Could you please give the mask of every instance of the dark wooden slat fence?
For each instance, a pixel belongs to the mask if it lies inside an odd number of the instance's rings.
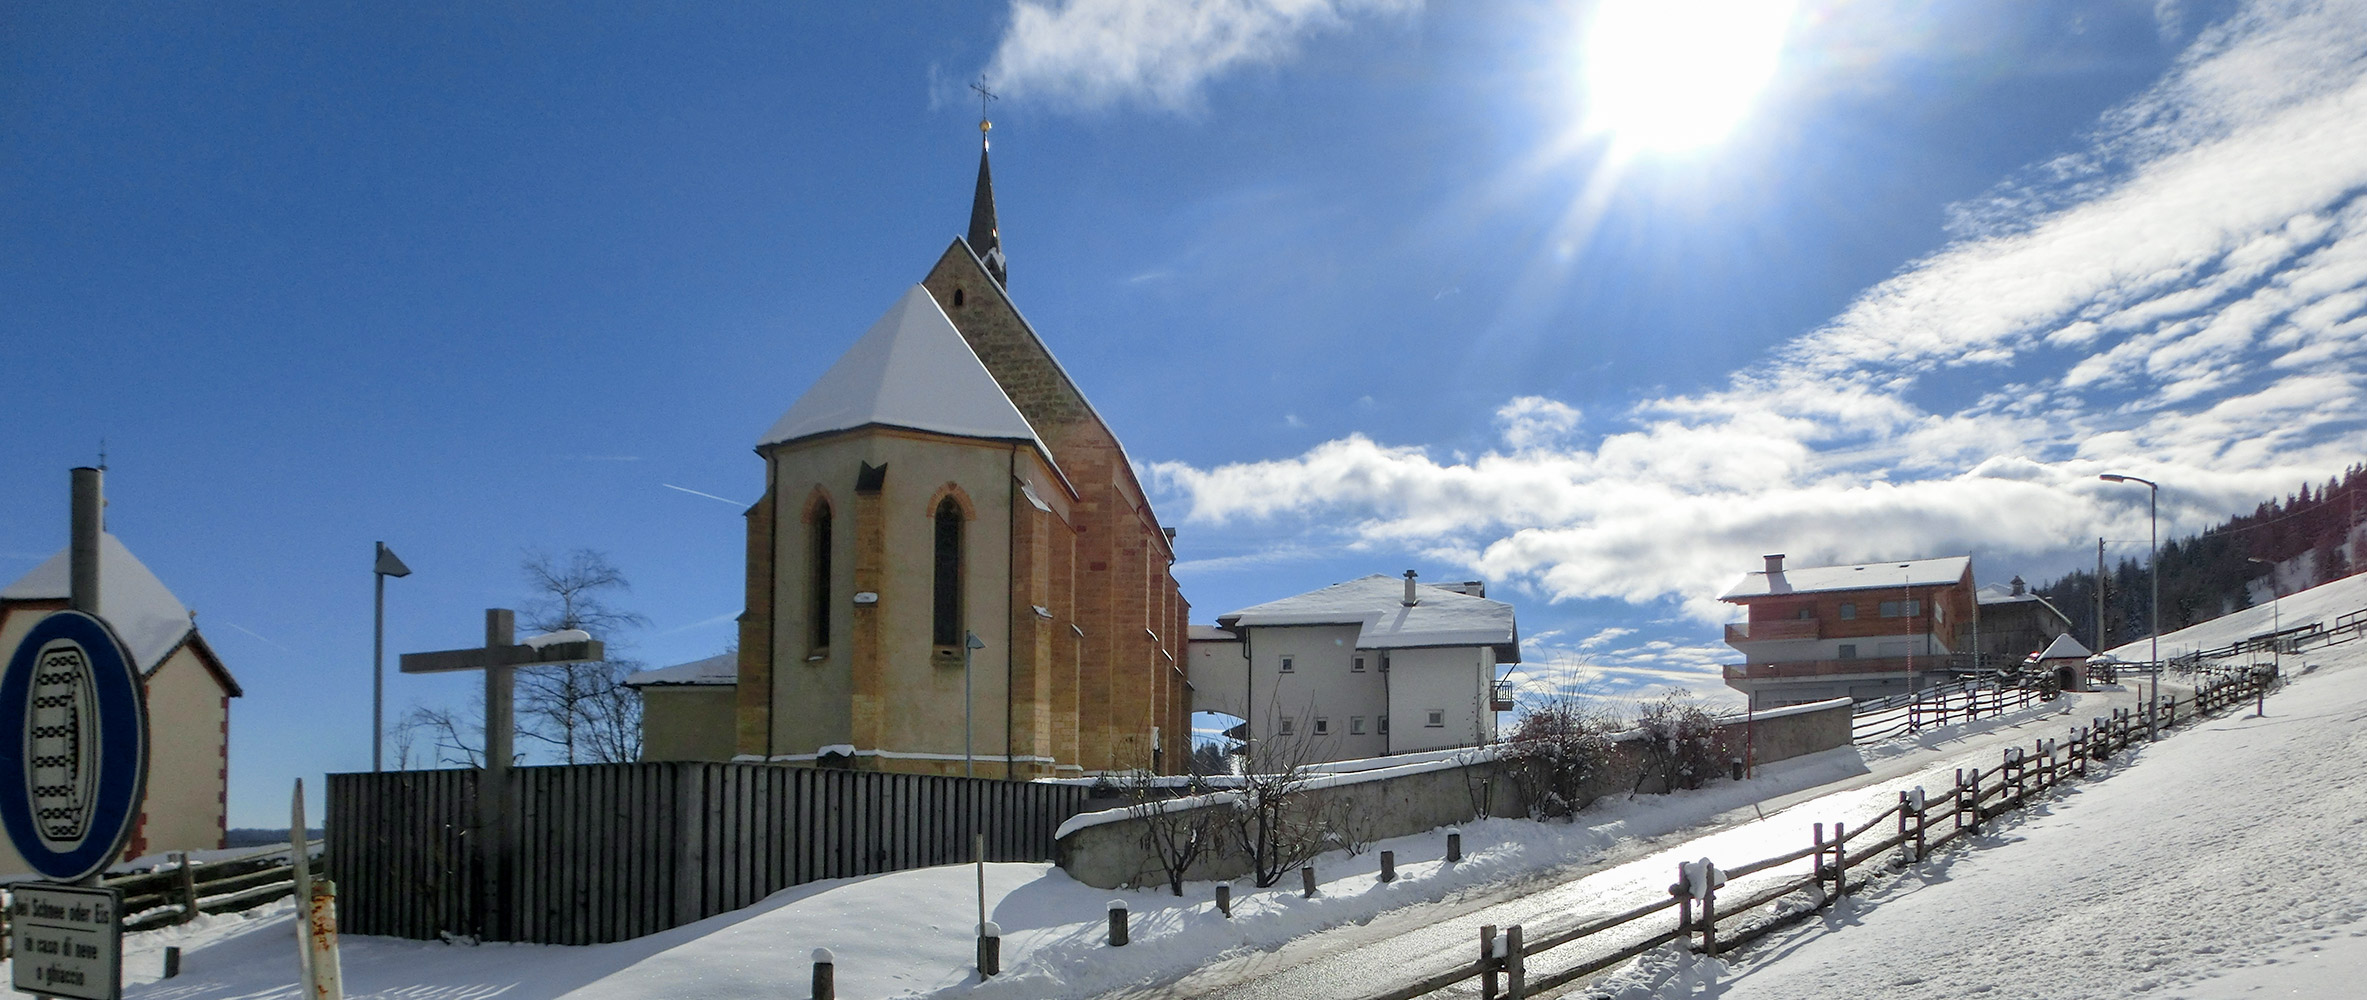
[[[341,930],[429,940],[444,934],[552,944],[592,944],[642,936],[751,904],[780,889],[812,881],[971,861],[973,833],[985,833],[987,861],[1052,861],[1058,825],[1084,808],[1088,789],[1074,786],[740,763],[681,762],[517,768],[511,771],[511,814],[498,852],[486,853],[476,821],[479,770],[449,770],[329,775],[325,865],[339,886]]]

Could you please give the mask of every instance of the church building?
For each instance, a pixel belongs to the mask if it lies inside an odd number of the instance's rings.
[[[1024,778],[1139,768],[1177,772],[1188,760],[1190,699],[1183,662],[1188,610],[1172,574],[1173,533],[1159,524],[1121,444],[1010,297],[984,143],[969,228],[755,444],[766,468],[764,496],[747,512],[746,601],[730,699],[734,757],[863,769]]]

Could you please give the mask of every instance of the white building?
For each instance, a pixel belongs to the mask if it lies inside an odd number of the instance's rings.
[[[1499,670],[1520,660],[1516,620],[1511,605],[1485,598],[1482,584],[1419,585],[1410,570],[1403,579],[1374,575],[1225,614],[1215,627],[1191,627],[1188,666],[1195,711],[1221,713],[1246,720],[1235,732],[1253,741],[1272,736],[1309,738],[1318,759],[1334,760],[1486,744],[1497,737],[1497,713],[1511,708],[1508,694],[1499,683]]]

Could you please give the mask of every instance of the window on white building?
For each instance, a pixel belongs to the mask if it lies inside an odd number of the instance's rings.
[[[1357,717],[1352,717],[1350,731],[1351,735],[1363,735],[1366,730],[1364,717],[1359,716]]]
[[[1278,735],[1292,735],[1294,732],[1294,720],[1286,717],[1279,720],[1278,727]]]
[[[1377,733],[1385,735],[1389,733],[1389,723],[1387,714],[1384,714],[1377,717]]]
[[[1356,656],[1352,658],[1352,672],[1366,672],[1366,658],[1363,656]]]
[[[1290,656],[1284,656],[1280,658],[1279,672],[1294,672],[1294,658]]]
[[[1428,710],[1426,726],[1435,728],[1444,727],[1443,710],[1439,709]]]
[[[1857,616],[1857,606],[1853,603],[1844,602],[1838,606],[1838,617],[1842,620],[1854,620]]]
[[[1317,735],[1328,735],[1328,718],[1317,717],[1314,721],[1314,728],[1313,732]]]
[[[1838,648],[1838,659],[1854,659],[1857,655],[1857,646],[1854,644],[1840,644]]]

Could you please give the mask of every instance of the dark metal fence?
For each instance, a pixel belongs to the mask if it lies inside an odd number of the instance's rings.
[[[802,883],[972,860],[973,834],[983,833],[988,861],[1052,860],[1057,826],[1084,807],[1088,790],[1073,786],[743,763],[686,762],[514,768],[510,773],[509,818],[485,834],[476,817],[480,770],[450,770],[329,775],[325,867],[338,886],[341,930],[430,940],[443,934],[554,944],[591,944],[638,937],[751,904],[780,889]]]

